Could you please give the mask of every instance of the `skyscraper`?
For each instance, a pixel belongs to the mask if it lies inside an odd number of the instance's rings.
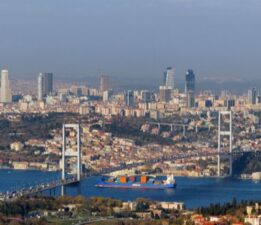
[[[193,71],[194,70],[189,69],[186,73],[185,80],[185,92],[187,100],[187,107],[190,108],[195,106],[195,75]]]
[[[132,90],[128,90],[125,94],[125,102],[126,106],[134,106],[135,101],[134,98],[134,92]]]
[[[174,79],[174,75],[175,73],[173,68],[172,67],[168,67],[166,71],[164,73],[164,84],[166,87],[167,88],[173,90],[175,87]]]
[[[257,92],[256,88],[251,88],[253,89],[249,89],[248,92],[248,103],[251,104],[256,104],[257,96]]]
[[[261,102],[261,97],[260,93],[257,97],[257,103],[260,104]]]
[[[8,70],[2,70],[1,73],[1,93],[0,91],[1,97],[1,102],[4,103],[8,103],[12,101],[11,90],[10,91],[9,81],[9,77]]]
[[[111,99],[113,95],[113,90],[108,90],[103,92],[103,97],[102,95],[103,99],[103,102],[109,102]]]
[[[165,86],[160,86],[159,89],[159,95],[158,97],[159,101],[168,102],[171,100],[171,89],[170,89]]]
[[[53,91],[53,73],[40,73],[38,77],[38,100],[43,100],[44,96],[45,97]]]
[[[103,93],[105,91],[109,90],[109,77],[105,75],[102,75],[100,78],[100,92]]]
[[[186,77],[185,88],[185,92],[191,91],[195,92],[195,75],[193,71],[194,70],[188,69],[188,71],[186,73]]]
[[[146,90],[142,90],[141,92],[141,96],[142,102],[147,103],[152,101],[153,97],[153,93],[150,91]]]

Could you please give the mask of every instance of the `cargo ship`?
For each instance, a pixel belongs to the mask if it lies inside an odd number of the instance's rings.
[[[109,177],[103,177],[97,182],[95,186],[97,187],[112,188],[132,188],[151,189],[162,189],[175,188],[176,186],[176,182],[173,175],[170,175],[164,178],[155,176],[147,176],[143,175],[141,176],[129,176]]]

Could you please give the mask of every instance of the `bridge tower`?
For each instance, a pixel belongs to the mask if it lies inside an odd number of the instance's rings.
[[[81,160],[81,144],[80,135],[81,137],[80,130],[80,125],[78,124],[63,124],[63,136],[62,155],[62,180],[65,180],[66,178],[66,165],[67,167],[66,158],[69,157],[76,157],[77,159],[76,163],[77,168],[76,169],[76,177],[78,182],[80,182],[81,178],[82,169]],[[66,152],[67,141],[66,140],[66,129],[68,129],[73,130],[77,132],[76,140],[77,146],[77,151],[75,152],[69,151],[71,152]]]
[[[233,162],[232,159],[232,111],[219,111],[218,126],[218,170],[217,175],[220,176],[221,174],[221,158],[220,154],[221,150],[221,137],[224,136],[228,136],[229,138],[229,171],[230,169],[229,174],[231,177],[233,173],[232,162]],[[221,127],[221,122],[223,114],[225,116],[229,116],[229,129],[227,130],[222,130]]]

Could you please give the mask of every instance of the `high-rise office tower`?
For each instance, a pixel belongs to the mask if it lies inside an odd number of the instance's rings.
[[[168,102],[171,100],[171,89],[166,87],[167,86],[160,86],[159,89],[159,95],[158,97],[159,101]]]
[[[167,88],[173,90],[175,88],[174,77],[175,73],[173,68],[172,67],[168,67],[166,71],[164,73],[164,84],[166,87]]]
[[[249,89],[248,92],[248,103],[251,104],[256,104],[257,96],[257,92],[256,88],[251,88],[253,89]]]
[[[109,90],[109,77],[105,75],[102,75],[100,78],[100,92],[103,93],[105,91]]]
[[[188,108],[192,108],[195,107],[195,96],[194,92],[190,91],[188,91],[186,95],[187,101],[187,106]]]
[[[2,103],[8,103],[12,101],[11,90],[10,91],[9,81],[9,77],[8,70],[2,70],[1,73],[1,89],[0,94],[1,94],[0,98]]]
[[[258,95],[257,98],[257,103],[260,104],[261,102],[261,95]]]
[[[103,102],[109,102],[111,99],[113,95],[113,90],[106,90],[108,91],[104,91],[103,94]]]
[[[185,80],[185,92],[187,100],[187,107],[190,108],[195,106],[195,75],[193,71],[194,70],[189,69],[186,73]]]
[[[231,108],[235,106],[235,99],[233,99],[229,98],[228,100],[227,98],[225,105],[227,108],[227,110],[231,110]]]
[[[186,77],[185,88],[185,92],[191,91],[195,92],[195,75],[193,71],[194,70],[189,69],[186,73]]]
[[[134,106],[135,101],[134,98],[134,92],[132,90],[128,90],[125,94],[125,102],[126,106]]]
[[[45,97],[53,91],[53,73],[40,73],[38,77],[38,100],[43,100],[44,96]]]
[[[146,90],[142,90],[141,93],[141,98],[142,102],[147,103],[152,101],[153,99],[153,93],[150,91]]]

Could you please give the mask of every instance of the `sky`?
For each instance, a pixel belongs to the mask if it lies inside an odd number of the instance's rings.
[[[183,80],[186,69],[191,68],[195,71],[198,79],[216,80],[237,79],[255,80],[261,77],[260,67],[261,59],[261,0],[256,0],[0,0],[0,68],[8,68],[13,79],[26,78],[30,79],[36,76],[40,72],[53,72],[58,79],[91,79],[103,73],[126,83],[135,81],[139,83],[153,83],[163,81],[163,72],[166,67],[171,66],[175,68],[177,80]]]

